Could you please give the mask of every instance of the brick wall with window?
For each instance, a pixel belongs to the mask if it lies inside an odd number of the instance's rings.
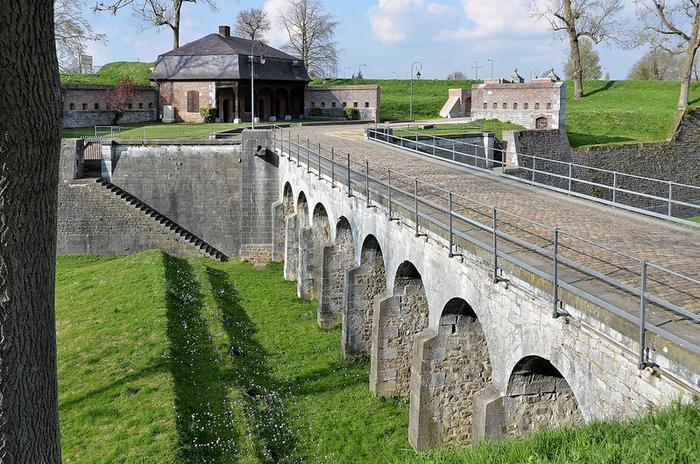
[[[310,108],[319,107],[316,102],[321,102],[322,113],[321,117],[337,119],[345,119],[345,114],[343,109],[348,107],[357,108],[360,112],[360,118],[363,120],[380,121],[381,92],[378,85],[358,85],[356,86],[336,86],[325,88],[317,88],[311,87],[306,89],[305,104],[305,115],[310,118]]]

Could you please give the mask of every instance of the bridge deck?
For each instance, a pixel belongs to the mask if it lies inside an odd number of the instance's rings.
[[[362,163],[367,159],[376,167],[384,167],[445,189],[483,204],[487,204],[516,215],[561,229],[566,232],[613,248],[700,280],[700,233],[684,227],[598,204],[438,161],[403,150],[364,140],[363,126],[329,126],[294,128],[293,137],[299,134],[302,139],[310,139],[312,148],[320,143],[325,148],[334,148],[339,157],[349,153],[354,162]],[[640,281],[640,265],[638,261],[565,237],[560,242],[560,253],[589,268],[637,288]],[[649,267],[648,292],[700,315],[700,286]],[[509,234],[540,245],[545,249],[552,246],[551,230],[544,230],[519,219],[504,214],[499,217],[499,230],[502,226]],[[650,305],[650,321],[700,345],[700,324],[694,323]],[[454,210],[483,224],[489,224],[491,215],[488,209],[457,199],[454,205]],[[578,286],[587,286],[589,292],[596,295],[595,280],[583,275],[578,275],[570,269],[561,269],[569,282],[576,281]],[[444,192],[422,188],[421,194],[442,205],[448,202]],[[409,191],[409,183],[398,178],[391,182]],[[526,256],[526,250],[511,246],[508,252]],[[631,312],[639,306],[630,297],[628,306]],[[599,294],[609,293],[609,289],[600,287]],[[381,177],[381,169],[372,173]],[[460,224],[461,230],[466,230],[466,224]],[[480,237],[488,243],[488,236]],[[474,230],[475,235],[485,235]]]

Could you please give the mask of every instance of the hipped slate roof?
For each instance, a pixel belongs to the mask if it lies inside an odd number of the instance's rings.
[[[249,58],[252,43],[250,40],[234,37],[225,37],[219,34],[211,34],[159,56],[152,75],[151,80],[231,80],[250,79],[250,67]],[[276,80],[306,82],[310,80],[307,72],[300,60],[288,54],[268,46],[261,49],[258,45],[255,50],[256,56],[263,55],[267,61],[264,65],[256,61],[255,78],[263,80]]]

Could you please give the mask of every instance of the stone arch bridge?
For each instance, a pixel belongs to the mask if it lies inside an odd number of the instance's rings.
[[[318,324],[323,328],[342,326],[340,346],[345,359],[370,359],[369,389],[378,396],[401,396],[410,399],[409,441],[418,450],[444,443],[471,443],[483,438],[528,433],[539,428],[640,414],[653,407],[691,398],[700,391],[697,320],[698,290],[692,278],[681,285],[644,260],[642,266],[649,275],[645,291],[635,290],[639,269],[609,258],[612,248],[575,259],[575,239],[551,230],[533,231],[541,225],[505,211],[484,209],[432,184],[415,180],[308,141],[289,131],[275,131],[260,137],[259,156],[273,157],[279,171],[279,202],[273,206],[275,256],[284,260],[285,279],[297,281],[299,297],[318,300]],[[596,276],[613,276],[614,286]],[[400,154],[391,155],[400,166]],[[595,242],[578,238],[591,247]]]

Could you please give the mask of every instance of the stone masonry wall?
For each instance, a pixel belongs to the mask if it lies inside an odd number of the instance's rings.
[[[64,113],[64,127],[68,128],[83,127],[89,127],[97,125],[112,125],[113,113],[107,110],[105,92],[114,87],[109,85],[87,85],[63,84],[61,90]],[[130,108],[127,109],[117,123],[122,124],[147,122],[157,120],[157,94],[154,88],[148,87],[138,87]]]
[[[370,357],[373,312],[375,297],[386,292],[386,275],[381,250],[370,248],[362,252],[360,266],[348,272],[348,293],[345,320],[343,327],[342,351],[345,358],[349,359],[357,357]]]
[[[513,375],[508,389],[508,393],[504,399],[504,408],[506,412],[506,419],[503,430],[503,434],[514,435],[526,435],[545,427],[554,427],[566,425],[576,425],[582,423],[583,419],[573,392],[571,388],[564,378],[536,373],[526,373],[518,375]]]
[[[339,86],[324,88],[315,88],[311,87],[307,88],[305,98],[305,113],[308,117],[313,108],[320,108],[322,117],[345,118],[344,109],[345,107],[358,109],[360,113],[360,119],[380,122],[381,93],[378,85],[359,85],[357,86]]]
[[[297,214],[292,214],[286,221],[285,247],[284,276],[285,279],[291,281],[296,281],[298,277],[299,259],[299,218]]]
[[[410,279],[395,289],[395,296],[382,308],[383,312],[379,316],[379,327],[377,343],[377,382],[382,387],[375,389],[376,393],[385,396],[408,396],[410,389],[412,352],[414,336],[427,327],[429,309],[422,282],[418,279]]]
[[[335,327],[341,323],[344,295],[346,273],[355,256],[354,242],[352,232],[348,226],[338,226],[335,245],[325,247],[323,251],[322,278],[322,288],[319,298],[318,319],[319,325],[323,328]]]
[[[57,249],[58,255],[126,255],[150,249],[160,249],[174,255],[183,256],[200,256],[196,249],[181,238],[158,224],[149,217],[117,197],[93,180],[76,180],[76,139],[64,139],[62,143],[60,176],[58,198]]]

